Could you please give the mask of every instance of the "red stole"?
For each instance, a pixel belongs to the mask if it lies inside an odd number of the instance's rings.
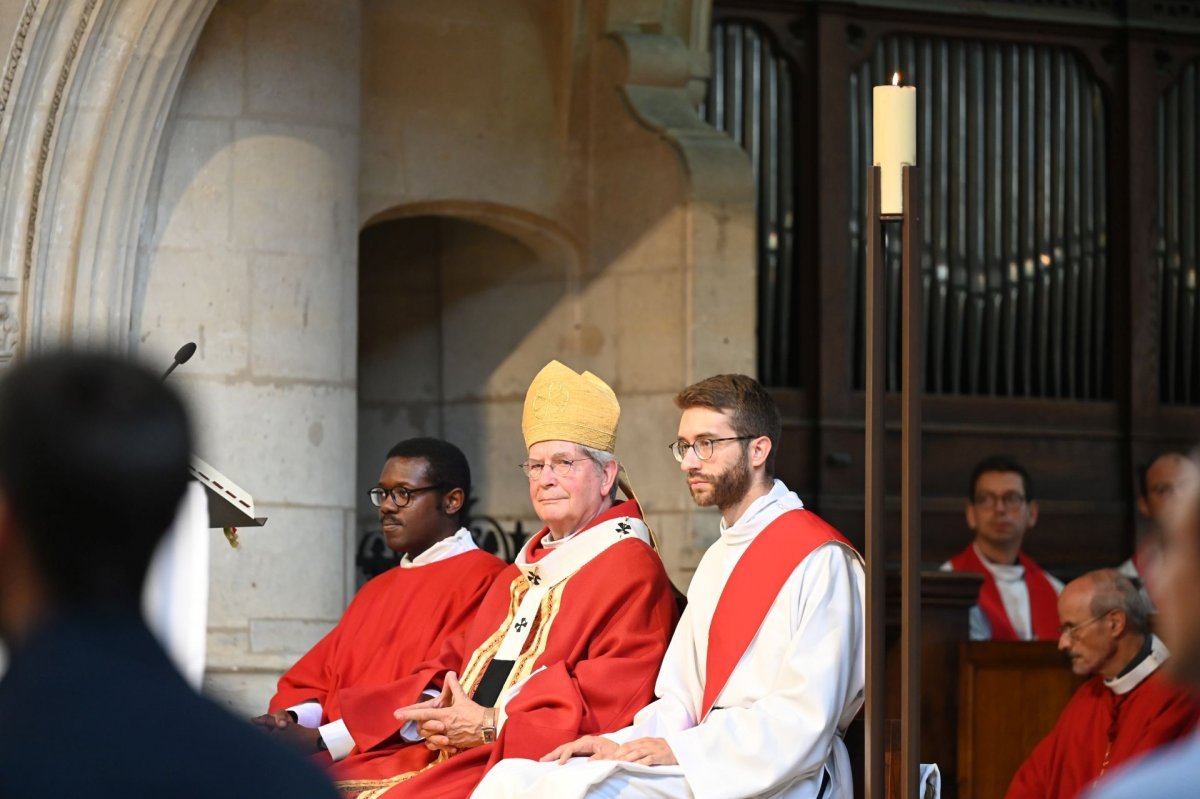
[[[1016,641],[1020,640],[1003,604],[995,579],[979,557],[972,543],[949,561],[955,571],[983,574],[984,581],[979,594],[978,604],[988,620],[992,630],[992,640]],[[1036,640],[1057,640],[1059,636],[1059,619],[1057,609],[1057,593],[1042,569],[1030,558],[1022,552],[1018,554],[1018,561],[1024,568],[1024,580],[1029,594],[1032,632]]]
[[[756,536],[735,566],[723,589],[710,624],[704,695],[700,718],[707,714],[760,628],[768,611],[786,581],[805,558],[824,543],[837,542],[853,550],[853,545],[831,526],[810,511],[799,509],[783,513]]]

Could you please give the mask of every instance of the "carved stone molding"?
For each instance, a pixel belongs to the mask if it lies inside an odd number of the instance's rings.
[[[707,124],[697,113],[695,91],[697,52],[675,36],[653,33],[612,33],[607,36],[599,70],[616,81],[625,112],[641,127],[660,137],[679,159],[688,218],[689,286],[687,302],[689,380],[721,371],[755,372],[754,316],[755,302],[755,202],[753,173],[745,152],[728,136]]]
[[[15,356],[18,341],[19,327],[16,311],[19,300],[19,295],[16,279],[0,279],[0,370],[9,365]]]
[[[8,310],[0,323],[19,330],[12,345],[16,354],[61,342],[87,343],[125,349],[130,346],[130,311],[136,277],[138,235],[166,121],[186,64],[215,0],[54,0],[27,0],[7,59],[0,90],[0,278],[15,282],[14,299],[0,298]]]

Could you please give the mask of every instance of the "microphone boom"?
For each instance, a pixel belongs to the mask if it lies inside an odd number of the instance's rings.
[[[188,361],[196,352],[197,346],[195,342],[188,342],[179,349],[175,355],[173,362],[167,369],[162,378],[164,382],[170,374],[179,366]]]

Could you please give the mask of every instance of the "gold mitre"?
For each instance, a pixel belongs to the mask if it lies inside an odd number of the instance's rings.
[[[572,442],[610,453],[614,452],[620,407],[614,391],[602,380],[590,372],[578,373],[554,359],[536,375],[527,392],[523,411],[522,428],[527,449],[540,441],[554,440]]]

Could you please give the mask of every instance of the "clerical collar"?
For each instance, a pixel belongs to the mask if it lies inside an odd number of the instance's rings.
[[[537,546],[548,550],[553,550],[564,545],[578,536],[590,528],[604,514],[599,514],[596,518],[584,525],[581,529],[557,539],[550,538],[549,532],[538,541]]]
[[[1161,666],[1169,656],[1169,651],[1160,639],[1150,634],[1139,653],[1120,675],[1114,678],[1104,680],[1105,685],[1117,695],[1129,693]]]
[[[1135,656],[1121,671],[1117,676],[1117,678],[1123,677],[1143,662],[1152,653],[1153,641],[1152,636],[1146,635],[1143,640],[1143,644]]]
[[[531,561],[537,560],[541,550],[553,550],[560,547],[596,526],[604,521],[622,516],[636,516],[641,519],[641,509],[639,504],[630,498],[615,503],[600,513],[580,529],[559,539],[550,539],[548,530],[543,534],[537,534],[525,545]]]
[[[774,504],[780,503],[788,510],[803,508],[803,503],[795,493],[788,489],[786,485],[779,479],[775,479],[771,490],[766,494],[756,499],[733,525],[727,525],[723,517],[720,522],[720,532],[723,536],[728,533],[734,533],[750,525],[754,519]]]
[[[411,559],[405,553],[400,564],[401,568],[411,568],[431,564],[478,548],[467,528],[460,528],[455,534],[435,543],[423,552]]]
[[[1016,582],[1024,579],[1024,567],[1019,561],[1014,564],[1001,564],[991,561],[982,551],[976,543],[972,541],[972,546],[981,563],[990,571],[995,579],[1006,582]]]
[[[539,541],[538,545],[543,548],[553,550],[576,538],[581,533],[585,530],[579,530],[575,532],[557,539],[552,539],[548,534]]]

